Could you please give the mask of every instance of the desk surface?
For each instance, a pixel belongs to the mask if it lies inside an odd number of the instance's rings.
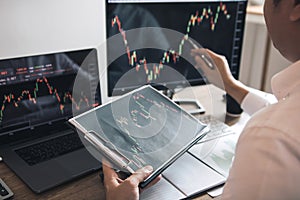
[[[80,199],[99,200],[105,199],[104,191],[104,187],[99,176],[98,177],[98,172],[93,173],[77,180],[71,182],[58,187],[44,193],[38,195],[32,192],[12,171],[2,162],[0,164],[0,176],[6,183],[11,189],[14,193],[14,199],[40,199],[59,200],[63,199],[68,200]],[[242,115],[240,118],[234,118],[226,117],[227,123],[238,128],[240,127],[240,125],[245,123],[246,117]],[[212,199],[209,195],[205,194],[195,198],[195,200],[210,200]],[[221,199],[220,197],[216,197],[215,200]]]
[[[87,176],[78,180],[53,189],[47,192],[37,195],[32,192],[8,167],[4,163],[0,163],[0,176],[6,183],[11,189],[14,193],[14,199],[18,200],[19,199],[28,199],[32,200],[36,199],[61,200],[61,199],[66,200],[74,200],[74,199],[78,200],[82,199],[95,200],[100,200],[105,199],[104,191],[104,187],[98,175],[98,173],[94,173]],[[213,199],[209,195],[205,194],[194,199],[201,200],[206,200]],[[220,198],[213,198],[217,200]]]
[[[47,199],[52,200],[56,199],[58,200],[65,199],[63,200],[86,199],[92,200],[95,199],[105,199],[104,188],[98,175],[98,173],[94,173],[72,182],[63,185],[38,195],[32,192],[3,162],[0,165],[0,176],[10,188],[14,194],[14,199],[18,200],[19,199],[28,199],[32,200],[37,199]]]
[[[0,164],[0,178],[2,178],[11,189],[14,193],[14,199],[42,199],[59,200],[63,199],[66,200],[81,199],[98,200],[105,199],[105,194],[104,187],[99,176],[98,177],[99,172],[96,172],[79,179],[63,185],[46,192],[38,195],[32,192],[12,171],[2,162]],[[240,131],[248,118],[246,114],[242,114],[240,118],[234,118],[226,117],[226,123],[230,125],[236,131]],[[197,200],[205,200],[212,199],[208,194],[204,194],[194,198]],[[197,93],[200,93],[202,97],[204,96],[202,91],[197,90]],[[209,94],[209,96],[213,94],[212,89]],[[216,200],[220,199],[220,197],[217,197]]]

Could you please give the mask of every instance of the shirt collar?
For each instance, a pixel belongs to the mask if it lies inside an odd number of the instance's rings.
[[[276,97],[278,99],[282,99],[286,97],[293,89],[296,86],[300,84],[300,60],[299,60],[280,72],[273,76],[271,83],[273,93]]]

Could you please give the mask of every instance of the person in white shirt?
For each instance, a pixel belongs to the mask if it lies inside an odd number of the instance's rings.
[[[299,101],[300,97],[300,0],[265,0],[264,7],[264,15],[269,33],[274,45],[284,57],[294,63],[277,74],[271,79],[272,90],[276,100],[271,102],[268,95],[249,88],[237,80],[235,80],[231,74],[225,57],[205,49],[214,61],[223,79],[226,92],[229,94],[240,104],[244,111],[252,115],[241,135],[238,141],[236,149],[236,155],[223,191],[222,199],[246,200],[271,199],[300,199],[300,105]],[[139,199],[139,191],[138,184],[151,173],[151,167],[146,167],[139,170],[125,180],[121,180],[110,166],[103,164],[104,180],[107,199]],[[201,63],[200,56],[204,49],[196,49],[191,51],[195,58],[196,62]],[[208,77],[214,73],[208,68],[203,70]]]

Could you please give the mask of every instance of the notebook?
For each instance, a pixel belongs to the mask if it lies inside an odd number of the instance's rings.
[[[96,106],[101,104],[101,98],[100,94],[97,57],[96,49],[83,49],[71,51],[58,52],[40,55],[28,56],[0,60],[0,155],[11,170],[15,172],[34,192],[39,193],[98,169],[102,166],[91,154],[88,150],[90,144],[84,144],[78,134],[68,125],[67,120],[76,115]]]
[[[107,104],[99,106],[69,120],[70,123],[76,127],[95,148],[115,165],[116,169],[131,173],[144,166],[151,165],[154,169],[153,173],[140,184],[140,187],[145,187],[148,183],[165,170],[177,159],[192,146],[204,137],[208,131],[207,126],[181,108],[167,97],[151,86],[147,85],[134,90]]]

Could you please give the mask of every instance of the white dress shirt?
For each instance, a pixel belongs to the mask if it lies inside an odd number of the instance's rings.
[[[239,200],[257,200],[261,199],[265,200],[270,199],[274,200],[279,199],[300,199],[300,61],[298,61],[276,75],[272,78],[272,89],[274,94],[278,100],[278,102],[270,105],[270,101],[262,95],[258,95],[251,91],[246,97],[241,105],[243,109],[253,115],[249,121],[241,134],[237,144],[235,158],[227,181],[224,188],[222,199]]]
[[[260,90],[253,89],[251,88],[249,93],[248,93],[244,99],[241,104],[241,108],[244,109],[242,110],[251,116],[256,112],[265,107],[271,104],[277,103],[278,102],[276,97],[272,94],[260,91]]]

